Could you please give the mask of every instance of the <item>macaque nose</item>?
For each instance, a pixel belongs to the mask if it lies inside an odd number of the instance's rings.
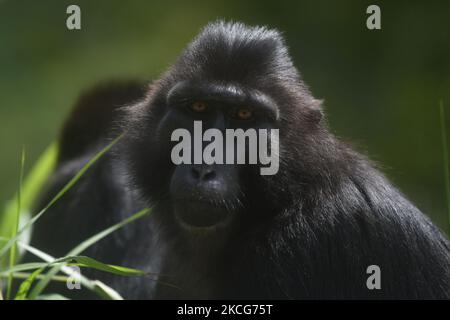
[[[198,181],[203,181],[203,182],[207,181],[212,180],[216,177],[216,173],[213,167],[211,166],[195,166],[191,168],[191,173],[193,178]]]

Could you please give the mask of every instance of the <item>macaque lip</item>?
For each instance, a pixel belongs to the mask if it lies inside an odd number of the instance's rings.
[[[174,207],[174,213],[176,219],[182,227],[189,228],[211,228],[226,223],[228,212],[224,207],[219,206],[207,201],[191,200],[187,200],[183,201],[177,201]]]

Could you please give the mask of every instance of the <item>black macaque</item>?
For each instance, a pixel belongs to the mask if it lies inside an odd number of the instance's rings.
[[[41,203],[46,202],[91,158],[112,139],[124,131],[124,136],[110,152],[90,169],[79,183],[37,223],[31,243],[55,256],[63,255],[82,240],[148,206],[152,206],[152,213],[110,236],[88,250],[86,254],[101,261],[149,271],[150,276],[131,278],[122,277],[102,278],[126,298],[139,299],[227,298],[234,299],[379,299],[450,299],[450,247],[448,239],[364,157],[329,133],[320,102],[313,97],[294,66],[279,32],[262,27],[249,27],[240,23],[227,23],[219,21],[206,26],[167,72],[148,86],[137,83],[115,83],[95,88],[81,99],[64,127],[60,144],[59,162]],[[223,131],[228,128],[279,129],[279,171],[273,175],[261,175],[257,165],[203,164],[175,165],[171,158],[171,133],[179,127],[192,131],[194,120],[201,120],[205,127]],[[381,269],[381,289],[367,288],[367,267],[375,264]]]

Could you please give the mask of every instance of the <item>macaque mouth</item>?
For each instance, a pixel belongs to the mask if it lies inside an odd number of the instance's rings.
[[[208,201],[198,200],[187,200],[185,201],[177,201],[174,205],[174,214],[177,221],[181,226],[189,229],[196,228],[208,228],[220,225],[226,224],[230,215],[226,208]]]

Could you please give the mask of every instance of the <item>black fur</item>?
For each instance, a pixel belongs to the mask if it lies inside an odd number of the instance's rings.
[[[327,298],[450,298],[450,245],[445,236],[380,173],[366,159],[330,134],[321,110],[321,102],[314,99],[293,65],[281,36],[277,31],[235,23],[216,22],[207,26],[166,73],[151,85],[145,96],[137,87],[128,94],[117,86],[91,93],[92,98],[79,105],[63,131],[60,162],[51,182],[47,198],[63,185],[84,163],[113,137],[111,133],[117,120],[126,134],[117,147],[90,171],[82,181],[52,210],[41,219],[34,233],[33,244],[54,255],[62,255],[86,237],[148,205],[154,206],[152,214],[101,242],[87,253],[97,259],[161,274],[158,282],[149,278],[113,278],[113,285],[126,298],[275,298],[304,299]],[[160,125],[166,113],[166,100],[169,90],[180,81],[231,84],[247,89],[256,89],[270,96],[280,107],[280,170],[275,176],[261,176],[249,169],[240,176],[240,199],[225,199],[233,210],[241,212],[233,228],[213,234],[187,234],[179,230],[170,213],[173,208],[169,195],[169,183],[173,170],[170,160],[170,141],[165,140]],[[373,263],[381,268],[382,290],[368,290],[366,286],[366,268]],[[125,115],[116,116],[116,104],[126,104]],[[86,124],[92,121],[96,130],[86,130]],[[75,137],[80,137],[80,145],[74,146]],[[141,97],[140,103],[131,103]],[[164,284],[173,283],[177,288]]]

